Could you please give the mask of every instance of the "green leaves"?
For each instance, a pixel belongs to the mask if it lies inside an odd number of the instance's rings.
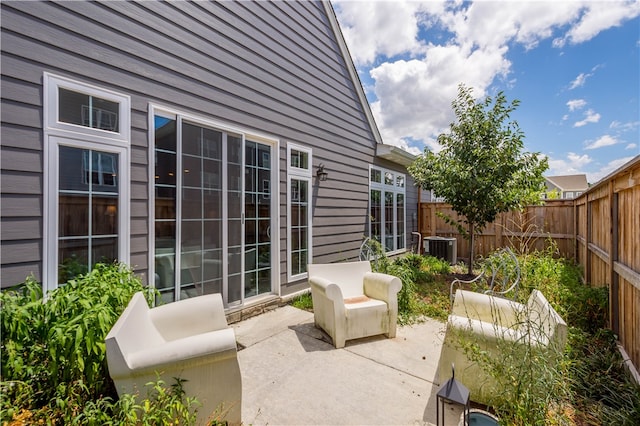
[[[2,373],[2,383],[19,382],[27,384],[30,390],[29,398],[2,399],[2,419],[17,408],[11,404],[24,404],[20,408],[31,410],[55,406],[55,401],[84,401],[114,393],[107,370],[104,339],[135,292],[144,290],[142,283],[127,267],[117,264],[106,265],[98,265],[88,274],[75,277],[66,284],[47,294],[46,301],[43,297],[41,284],[30,277],[19,287],[0,293],[0,303],[3,311],[1,323]],[[70,405],[62,402],[62,408]]]
[[[470,239],[479,232],[499,214],[535,202],[540,202],[540,195],[544,190],[544,178],[541,174],[548,168],[547,159],[536,153],[524,152],[524,135],[516,121],[510,121],[510,115],[520,103],[516,99],[509,104],[501,91],[494,99],[487,97],[483,102],[475,102],[471,89],[460,84],[458,96],[452,105],[457,118],[457,122],[450,124],[450,132],[439,135],[438,140],[443,149],[437,154],[427,150],[407,169],[419,187],[433,191],[452,205],[454,211],[465,217]]]

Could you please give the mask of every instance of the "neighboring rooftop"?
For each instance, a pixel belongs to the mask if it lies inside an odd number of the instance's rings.
[[[545,177],[546,181],[561,191],[584,191],[588,189],[589,185],[587,181],[586,174],[577,174],[573,175],[549,176]]]

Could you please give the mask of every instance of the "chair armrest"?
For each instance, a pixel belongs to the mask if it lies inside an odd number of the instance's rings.
[[[237,350],[234,330],[229,328],[175,340],[164,344],[135,352],[127,356],[127,364],[130,370],[140,373],[147,371],[159,371],[169,366],[173,369],[184,364],[193,365],[197,363],[209,363],[237,357]]]
[[[399,278],[391,275],[379,273],[370,273],[365,273],[363,281],[365,295],[378,300],[382,300],[388,303],[397,300],[397,293],[402,289],[402,284]]]
[[[344,299],[340,287],[336,284],[326,279],[316,276],[312,276],[314,277],[309,277],[309,281],[312,292],[324,297],[335,302],[339,301],[344,305]]]

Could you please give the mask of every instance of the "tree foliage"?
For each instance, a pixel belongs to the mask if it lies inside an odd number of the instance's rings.
[[[524,135],[516,121],[510,120],[510,115],[519,105],[518,99],[508,103],[503,92],[498,93],[494,100],[489,96],[483,101],[475,101],[470,88],[460,84],[458,96],[452,104],[457,120],[450,125],[450,131],[439,135],[438,140],[443,149],[437,153],[426,150],[408,169],[420,188],[431,190],[451,204],[454,211],[464,218],[462,223],[457,223],[458,227],[471,242],[470,273],[473,262],[473,248],[474,236],[482,231],[487,224],[494,221],[498,214],[540,201],[540,194],[545,190],[543,172],[549,167],[546,158],[537,153],[524,152]]]

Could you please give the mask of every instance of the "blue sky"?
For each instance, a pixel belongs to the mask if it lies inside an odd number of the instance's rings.
[[[421,153],[425,147],[438,151],[437,136],[448,129],[455,117],[450,108],[460,82],[473,88],[475,97],[482,98],[504,91],[508,100],[519,99],[520,105],[512,115],[525,135],[525,150],[546,154],[550,165],[547,175],[586,173],[589,182],[593,184],[640,153],[640,1],[477,1],[473,2],[332,0],[333,5],[350,51],[385,143],[399,146],[415,154]]]

